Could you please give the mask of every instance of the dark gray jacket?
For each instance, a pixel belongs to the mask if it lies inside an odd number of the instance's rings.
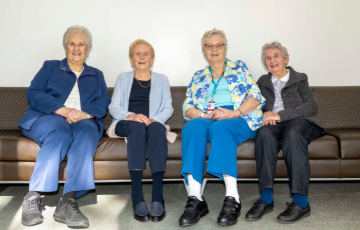
[[[308,78],[306,74],[297,72],[291,67],[287,67],[290,71],[289,80],[285,86],[281,91],[281,95],[283,100],[284,110],[280,111],[279,114],[281,121],[287,121],[298,117],[302,117],[306,119],[312,123],[322,128],[324,128],[318,116],[318,106],[314,99],[313,93],[308,83]],[[265,98],[266,102],[263,108],[262,107],[263,112],[272,111],[274,106],[275,100],[275,94],[273,85],[271,79],[272,73],[267,73],[269,74],[261,76],[257,83],[260,89],[262,94]]]

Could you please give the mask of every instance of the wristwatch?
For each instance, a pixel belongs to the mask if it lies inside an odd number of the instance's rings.
[[[84,112],[86,117],[86,119],[90,119],[90,115],[88,113]]]
[[[202,118],[204,114],[205,113],[201,112],[199,114],[199,118]]]
[[[238,117],[242,117],[243,115],[242,111],[241,111],[239,107],[238,109],[240,113],[240,116]]]

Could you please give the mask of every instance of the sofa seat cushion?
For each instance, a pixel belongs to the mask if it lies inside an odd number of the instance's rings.
[[[327,129],[326,134],[334,136],[338,140],[340,148],[340,155],[342,159],[360,159],[360,129],[350,129],[344,130],[338,129],[336,130],[328,130]]]

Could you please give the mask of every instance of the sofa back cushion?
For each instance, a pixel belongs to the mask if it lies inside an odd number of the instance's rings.
[[[319,105],[319,116],[323,124],[326,129],[360,129],[360,86],[342,86],[340,87],[312,87],[315,98]],[[0,87],[0,130],[20,130],[18,124],[28,106],[26,98],[26,93],[27,87]],[[171,86],[172,102],[174,110],[173,116],[166,122],[171,128],[177,130],[182,129],[185,124],[182,113],[182,104],[184,103],[187,86]],[[104,120],[106,130],[110,126],[112,119],[108,113]],[[113,92],[113,87],[108,88],[111,97]]]

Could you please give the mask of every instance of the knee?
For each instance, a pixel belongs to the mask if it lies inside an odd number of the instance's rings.
[[[166,130],[165,126],[158,122],[153,122],[155,123],[151,123],[148,127],[148,132],[151,133],[155,133],[160,135],[165,134],[166,134]]]
[[[64,129],[57,129],[55,130],[48,135],[54,138],[53,139],[57,142],[65,144],[70,144],[72,140],[72,134],[70,130]]]
[[[260,127],[257,133],[256,132],[255,140],[257,143],[257,141],[274,140],[275,138],[275,137],[272,133],[270,125],[268,125]]]
[[[195,118],[187,122],[185,126],[182,130],[182,135],[185,135],[191,133],[202,135],[205,135],[208,131],[208,126],[205,121],[200,120],[203,118]]]
[[[145,123],[139,122],[133,122],[129,128],[130,133],[138,135],[145,135],[146,131],[146,127]]]

